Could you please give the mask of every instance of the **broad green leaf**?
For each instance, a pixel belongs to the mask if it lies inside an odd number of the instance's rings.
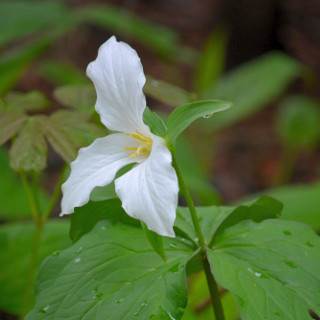
[[[147,107],[146,108],[143,114],[143,119],[144,123],[148,125],[152,133],[159,136],[164,137],[166,136],[166,129],[165,125],[162,120],[157,114],[153,112]]]
[[[23,125],[27,119],[27,116],[22,112],[16,112],[12,113],[6,113],[0,116],[0,145],[4,144],[7,140],[14,136],[20,129]]]
[[[9,166],[9,158],[7,152],[2,148],[0,148],[0,170],[1,174],[0,183],[0,220],[15,220],[25,218],[31,218],[32,216],[29,205],[28,200],[23,187],[21,183],[16,175]],[[39,200],[41,208],[45,208],[49,201],[49,196],[43,189],[39,189]]]
[[[109,31],[131,37],[140,42],[161,55],[172,56],[176,53],[178,45],[179,37],[177,32],[164,26],[157,25],[135,15],[131,12],[111,5],[99,4],[101,5],[93,5],[85,7],[83,6],[75,12],[80,20],[86,22],[105,28]]]
[[[145,235],[152,247],[155,251],[163,260],[165,263],[167,260],[167,258],[164,250],[163,243],[163,237],[156,233],[148,229],[147,225],[143,222],[141,220],[141,225],[144,233]]]
[[[309,309],[320,315],[320,275],[319,271],[320,259],[320,240],[310,227],[299,223],[279,220],[266,220],[260,223],[255,223],[251,221],[244,221],[227,229],[218,237],[213,245],[207,252],[213,274],[219,284],[232,292],[237,302],[242,320],[278,319],[289,320],[310,320]]]
[[[229,72],[210,89],[207,90],[201,97],[204,99],[226,99],[234,102],[234,108],[230,110],[217,115],[215,121],[204,123],[207,128],[215,131],[231,125],[236,122],[244,119],[256,113],[273,101],[281,94],[294,79],[300,75],[302,69],[298,62],[288,56],[278,52],[270,52]]]
[[[280,218],[286,220],[293,220],[302,222],[310,224],[316,231],[320,231],[320,183],[316,183],[309,185],[305,184],[285,186],[264,191],[264,193],[273,197],[281,201],[284,205],[282,213]]]
[[[225,228],[232,226],[243,220],[250,220],[259,222],[265,219],[275,218],[279,216],[282,206],[280,202],[270,197],[263,196],[258,199],[249,203],[244,204],[237,207],[218,206],[200,207],[196,207],[197,212],[200,224],[205,240],[207,244],[211,243],[216,235],[220,234]],[[190,213],[188,207],[178,207],[177,212],[177,217],[175,223],[175,227],[179,235],[181,231],[184,236],[185,236],[197,243],[197,237],[195,233]]]
[[[74,160],[76,157],[77,152],[76,147],[69,137],[67,133],[63,128],[60,123],[56,121],[52,118],[47,116],[39,115],[41,116],[35,116],[35,121],[39,124],[42,131],[55,151],[68,163]]]
[[[82,236],[90,232],[98,222],[104,220],[113,221],[117,221],[134,226],[140,227],[139,221],[128,216],[122,207],[121,202],[118,198],[101,201],[91,201],[84,206],[75,208],[75,211],[71,218],[70,237],[74,243],[79,240]]]
[[[47,145],[44,136],[36,122],[35,122],[33,117],[29,117],[27,121],[23,127],[17,138],[14,142],[10,150],[10,165],[13,170],[18,171],[32,171],[39,172],[43,170],[46,166],[47,152]]]
[[[82,112],[78,112],[66,110],[59,110],[51,114],[51,118],[60,124],[60,125],[68,135],[73,144],[77,147],[83,147],[88,145],[92,143],[96,139],[100,137],[106,136],[108,132],[106,128],[102,126],[101,127],[92,122],[90,122],[90,118],[89,114]]]
[[[212,243],[217,236],[227,228],[231,226],[235,225],[243,220],[251,220],[256,222],[260,222],[266,219],[275,218],[279,218],[283,207],[282,203],[275,199],[265,196],[263,196],[249,204],[239,206],[228,215],[215,231],[214,236],[210,243]]]
[[[145,85],[143,88],[144,93],[149,96],[166,104],[172,106],[177,107],[181,105],[186,104],[196,99],[196,95],[194,93],[190,93],[181,88],[162,80],[158,80],[150,76],[147,76]]]
[[[54,97],[64,106],[86,111],[91,111],[95,105],[96,99],[96,92],[94,87],[91,83],[87,85],[70,85],[59,87],[54,91]]]
[[[7,105],[7,109],[20,111],[21,110],[30,111],[34,111],[44,109],[48,107],[49,106],[49,102],[45,95],[42,93],[38,91],[33,91],[26,93],[19,92],[15,91],[11,91],[5,96],[4,100]]]
[[[122,320],[138,318],[143,319],[149,319],[153,314],[162,319],[181,319],[187,301],[185,266],[193,254],[192,250],[177,239],[166,239],[165,244],[166,255],[168,259],[166,263],[157,255],[146,240],[142,230],[114,222],[101,222],[90,232],[70,248],[61,252],[59,256],[49,257],[41,267],[36,286],[36,304],[26,319],[38,320],[65,318],[71,320],[96,320],[117,319]]]
[[[14,86],[29,65],[40,55],[46,51],[49,47],[53,39],[49,37],[44,38],[31,44],[25,44],[18,47],[13,50],[8,51],[0,57],[0,96],[2,96],[9,90]]]
[[[1,258],[0,269],[0,309],[18,315],[21,311],[23,297],[26,284],[29,264],[34,238],[35,228],[33,222],[22,222],[18,223],[10,223],[0,226],[0,254]],[[68,231],[69,223],[66,221],[51,220],[45,224],[42,236],[37,263],[37,269],[45,258],[45,257],[51,254],[58,254],[58,250],[66,249],[71,243],[68,237]]]
[[[280,105],[276,118],[276,127],[278,136],[284,147],[296,150],[313,149],[318,146],[320,139],[320,113],[318,104],[308,97],[299,95],[288,96]]]
[[[197,67],[194,78],[194,85],[196,92],[202,92],[212,85],[218,80],[222,73],[224,69],[225,64],[227,41],[227,31],[221,28],[216,28],[210,35],[207,40],[202,50],[201,54],[199,58]]]
[[[0,1],[0,46],[6,45],[8,43],[26,36],[37,31],[42,31],[48,28],[61,24],[61,21],[67,18],[67,10],[60,2],[56,1],[45,2],[43,1]]]
[[[209,118],[216,113],[227,109],[231,107],[232,103],[224,101],[214,100],[209,100],[207,101],[198,101],[188,104],[179,107],[172,112],[169,116],[167,122],[167,137],[169,145],[173,147],[175,146],[175,142],[177,138],[191,123],[197,119],[202,117]]]
[[[38,69],[38,73],[44,78],[52,83],[56,85],[86,85],[90,83],[89,79],[85,75],[84,71],[79,69],[71,64],[65,63],[59,61],[51,60],[46,60],[39,65]]]

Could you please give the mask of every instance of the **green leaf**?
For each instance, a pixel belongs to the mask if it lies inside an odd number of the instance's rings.
[[[88,78],[86,78],[84,71],[79,69],[71,64],[53,60],[46,60],[39,65],[38,70],[39,74],[47,80],[56,85],[86,85],[90,83]]]
[[[163,260],[165,263],[167,260],[167,258],[164,250],[163,243],[163,239],[161,236],[154,232],[148,229],[147,225],[143,222],[141,220],[141,225],[144,233],[152,247],[155,251]]]
[[[275,218],[278,217],[283,205],[278,201],[269,197],[263,196],[258,199],[249,203],[244,204],[237,207],[218,206],[200,207],[196,208],[200,223],[201,228],[206,242],[207,244],[211,243],[216,235],[220,234],[224,229],[238,223],[243,220],[250,220],[259,222],[265,219]],[[195,233],[191,217],[188,207],[178,207],[177,212],[177,217],[175,223],[175,228],[177,228],[177,233],[186,236],[196,243],[197,241],[197,237]]]
[[[69,249],[65,250],[58,256],[48,258],[41,268],[36,285],[36,303],[33,310],[25,319],[40,320],[65,318],[71,320],[83,319],[98,320],[112,319],[116,320],[134,319],[132,318],[149,319],[153,314],[162,319],[181,319],[187,300],[185,268],[186,264],[193,254],[189,247],[182,243],[177,239],[166,239],[165,248],[168,259],[166,263],[156,254],[146,240],[142,230],[124,225],[120,223],[104,222],[98,224],[93,231],[85,236]]]
[[[113,221],[117,221],[134,226],[140,227],[139,221],[128,216],[122,207],[120,199],[110,199],[102,201],[91,201],[85,205],[81,207],[75,208],[75,211],[71,218],[70,237],[74,243],[79,240],[82,236],[90,232],[98,222],[104,220]]]
[[[6,151],[2,148],[0,148],[0,170],[1,174],[0,193],[0,220],[13,220],[32,217],[27,197],[21,183],[16,175],[9,166],[9,158]],[[49,201],[49,196],[43,189],[39,189],[39,197],[40,205],[43,209],[46,207]]]
[[[4,100],[7,105],[8,110],[27,111],[35,111],[44,109],[48,107],[49,106],[49,102],[45,95],[42,93],[38,91],[33,91],[26,93],[18,92],[14,91],[10,91],[5,97]]]
[[[308,97],[300,95],[288,96],[280,105],[276,118],[276,127],[279,139],[286,148],[295,149],[293,150],[313,149],[318,146],[320,139],[320,113],[318,104]]]
[[[320,182],[309,185],[305,184],[285,186],[276,188],[275,189],[265,190],[264,193],[273,197],[281,201],[284,205],[282,213],[280,218],[286,220],[293,220],[302,222],[310,224],[316,231],[320,231]]]
[[[25,71],[28,66],[40,55],[46,51],[49,47],[53,39],[49,37],[47,37],[33,43],[29,44],[24,44],[14,50],[7,51],[0,59],[0,96],[2,96],[9,90],[13,87]]]
[[[54,97],[64,106],[86,111],[91,111],[95,105],[96,99],[96,92],[94,87],[91,83],[87,85],[71,85],[59,87],[54,91]]]
[[[75,13],[81,21],[87,22],[107,29],[107,31],[128,36],[135,39],[159,54],[167,56],[173,56],[176,52],[178,46],[179,36],[177,32],[164,26],[154,24],[124,9],[109,5],[101,4],[99,5],[83,6],[75,12]]]
[[[310,320],[309,309],[320,315],[320,276],[319,272],[320,258],[320,244],[319,237],[307,226],[299,223],[277,220],[266,220],[260,223],[255,223],[251,221],[244,221],[227,229],[218,237],[213,245],[207,252],[213,274],[220,285],[232,292],[237,302],[242,320],[278,319],[299,320]]]
[[[3,46],[13,41],[37,31],[42,31],[48,28],[61,24],[61,21],[67,18],[67,10],[60,2],[56,1],[47,2],[39,1],[0,1],[0,46]]]
[[[68,134],[69,138],[76,147],[83,147],[88,145],[92,143],[96,139],[100,137],[106,136],[108,132],[106,128],[102,126],[100,127],[94,123],[89,121],[90,117],[87,113],[82,112],[78,112],[66,110],[59,110],[50,115],[54,121],[58,122],[65,132]]]
[[[190,93],[181,88],[162,80],[158,80],[150,76],[147,76],[145,86],[142,88],[145,94],[168,105],[177,107],[181,105],[186,104],[196,99],[196,95],[194,93]]]
[[[0,145],[4,144],[7,140],[14,136],[20,129],[23,125],[27,119],[27,117],[24,113],[20,112],[16,112],[12,113],[8,113],[4,114],[0,117]]]
[[[17,138],[14,142],[10,150],[10,165],[13,170],[18,171],[32,171],[39,172],[43,170],[46,166],[47,150],[47,145],[44,137],[37,123],[33,117],[29,117]]]
[[[47,116],[39,115],[41,116],[35,116],[35,121],[39,124],[42,131],[55,151],[68,163],[72,161],[76,158],[77,152],[76,147],[69,137],[67,133],[59,123],[52,118]]]
[[[226,54],[227,40],[228,36],[226,30],[220,28],[216,28],[210,35],[207,40],[202,50],[197,67],[194,78],[194,86],[197,92],[202,92],[210,86],[212,86],[219,78],[224,70]]]
[[[35,228],[33,222],[22,222],[18,223],[10,223],[0,226],[0,254],[1,258],[0,269],[0,309],[15,314],[19,314],[21,310],[23,297],[27,280],[27,276],[34,238]],[[71,244],[68,235],[68,229],[69,223],[66,221],[51,220],[45,224],[42,236],[37,263],[37,268],[39,268],[41,263],[45,257],[53,253],[58,255],[58,251],[66,248]]]
[[[220,80],[210,89],[206,90],[201,97],[204,99],[211,99],[211,98],[224,100],[225,99],[233,101],[234,105],[233,109],[217,115],[214,122],[203,123],[208,129],[217,131],[234,123],[242,120],[256,113],[273,101],[282,93],[283,93],[291,81],[300,75],[302,68],[297,62],[288,56],[278,52],[272,52],[266,54],[231,71]]]
[[[160,117],[155,113],[151,111],[147,106],[143,114],[143,119],[144,123],[148,125],[152,133],[156,135],[161,137],[165,137],[167,131],[164,123]]]
[[[174,147],[177,138],[191,123],[197,119],[202,117],[207,118],[211,117],[215,113],[225,110],[231,107],[232,103],[224,101],[212,100],[206,101],[198,101],[188,104],[179,107],[172,112],[169,116],[167,122],[167,136],[168,142],[170,146]]]

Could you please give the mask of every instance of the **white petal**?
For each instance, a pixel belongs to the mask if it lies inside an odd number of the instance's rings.
[[[108,129],[118,131],[133,133],[138,130],[144,133],[149,133],[145,131],[146,126],[143,123],[143,115],[146,105],[145,97],[142,90],[146,80],[141,62],[135,50],[125,43],[117,41],[114,35],[100,47],[98,54],[97,59],[89,64],[87,70],[87,75],[93,82],[95,86],[97,94],[96,110],[100,114],[102,122]]]
[[[131,170],[119,178],[115,180],[116,193],[122,201],[122,205],[124,209],[129,215],[146,223],[149,229],[161,235],[174,237],[173,225],[175,220],[178,197],[178,181],[176,173],[171,164],[172,160],[171,154],[167,147],[162,144],[160,138],[154,136],[153,143],[152,152],[147,160],[139,164]]]
[[[134,151],[125,150],[124,147],[137,147],[139,144],[129,137],[122,133],[117,134],[112,134],[106,137],[97,139],[88,147],[80,149],[77,159],[71,163],[71,173],[69,177],[62,187],[63,196],[61,204],[61,215],[73,213],[75,208],[83,205],[88,202],[91,191],[98,186],[104,186],[112,182],[118,170],[128,164],[137,161],[136,157],[130,159],[129,156]]]

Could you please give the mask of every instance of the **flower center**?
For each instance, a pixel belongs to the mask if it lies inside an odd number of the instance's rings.
[[[136,141],[140,143],[141,144],[137,147],[124,147],[125,150],[129,150],[136,151],[129,156],[130,157],[134,157],[141,154],[150,154],[151,152],[153,142],[152,138],[146,136],[137,130],[136,131],[137,134],[126,133],[127,136],[129,136]]]

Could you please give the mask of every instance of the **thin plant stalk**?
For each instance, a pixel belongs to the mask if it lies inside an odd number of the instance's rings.
[[[25,190],[33,216],[35,223],[36,228],[32,251],[28,270],[26,287],[23,299],[20,319],[23,320],[28,312],[32,297],[34,284],[36,275],[38,257],[39,255],[39,250],[44,226],[52,211],[59,197],[62,183],[63,183],[64,176],[68,166],[65,165],[60,174],[60,176],[57,182],[51,198],[45,212],[41,215],[40,209],[38,205],[37,197],[38,191],[38,186],[35,182],[31,189],[26,173],[20,173],[21,180]],[[33,183],[35,180],[33,176]]]
[[[209,262],[208,261],[206,253],[206,245],[197,214],[194,204],[193,200],[187,187],[180,170],[174,157],[173,156],[172,164],[175,169],[177,174],[180,187],[180,190],[183,194],[188,205],[194,227],[198,238],[199,244],[202,250],[203,257],[202,261],[204,269],[211,298],[212,305],[216,320],[225,320],[223,309],[217,284],[212,274]]]

